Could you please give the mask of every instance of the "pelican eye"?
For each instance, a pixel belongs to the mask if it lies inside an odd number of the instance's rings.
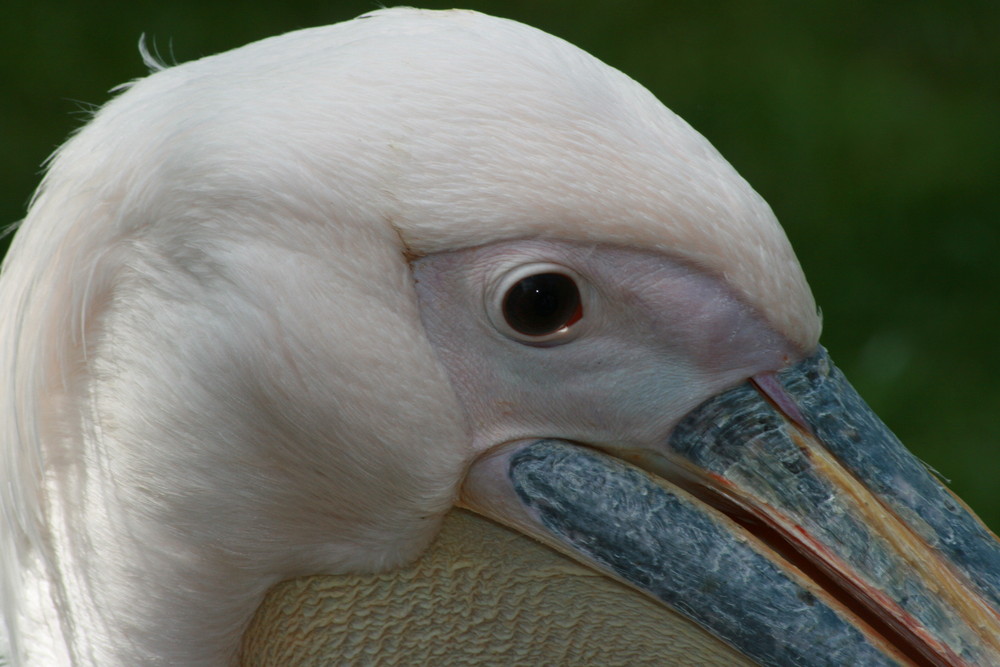
[[[502,307],[503,317],[512,330],[524,336],[533,337],[541,337],[550,335],[567,328],[582,318],[583,313],[580,292],[574,280],[565,274],[554,272],[547,272],[531,275],[520,279],[509,288],[503,298]]]

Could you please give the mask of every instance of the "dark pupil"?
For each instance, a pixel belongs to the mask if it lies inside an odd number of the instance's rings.
[[[580,295],[576,285],[572,279],[559,273],[543,273],[524,278],[511,287],[504,298],[503,313],[507,323],[516,331],[527,336],[540,336],[550,334],[576,321],[580,316]]]

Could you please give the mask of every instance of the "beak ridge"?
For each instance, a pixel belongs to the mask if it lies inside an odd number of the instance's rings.
[[[759,375],[704,402],[681,420],[667,440],[654,449],[603,452],[558,440],[521,441],[500,447],[474,461],[466,477],[460,504],[530,535],[572,557],[604,571],[694,620],[747,656],[765,664],[908,664],[948,667],[1000,664],[1000,616],[997,602],[1000,544],[984,525],[913,457],[875,416],[821,349],[813,356],[774,374]]]
[[[769,386],[756,380],[729,390],[702,404],[681,422],[670,437],[667,456],[678,460],[748,515],[775,531],[784,544],[778,549],[795,562],[813,565],[836,586],[847,604],[886,635],[905,645],[914,660],[928,664],[1000,664],[1000,617],[997,612],[995,580],[1000,570],[1000,544],[977,517],[940,484],[876,417],[820,347],[815,355],[779,372]],[[786,415],[781,405],[793,405],[795,416]]]
[[[904,658],[876,634],[858,626],[838,603],[798,574],[780,565],[766,547],[688,493],[610,456],[562,441],[543,440],[512,445],[476,462],[467,479],[461,504],[528,534],[578,560],[600,569],[694,620],[745,655],[764,664],[892,665],[905,664]],[[787,619],[790,625],[779,634],[773,624],[775,618]]]
[[[792,399],[802,407],[813,430],[829,451],[855,476],[924,539],[930,547],[939,551],[962,572],[974,588],[996,609],[1000,609],[1000,544],[996,537],[966,505],[936,479],[922,462],[909,452],[867,405],[822,348],[819,353],[802,362],[798,373],[792,368],[779,373],[779,381]]]

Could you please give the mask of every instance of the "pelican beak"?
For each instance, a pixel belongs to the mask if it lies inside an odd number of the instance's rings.
[[[529,534],[572,557],[600,569],[694,620],[752,659],[769,664],[899,664],[968,666],[1000,663],[1000,545],[995,536],[910,453],[875,416],[821,349],[815,355],[777,373],[762,374],[701,404],[675,427],[667,441],[653,449],[600,451],[578,444],[552,440],[513,443],[474,462],[463,489],[462,505]]]

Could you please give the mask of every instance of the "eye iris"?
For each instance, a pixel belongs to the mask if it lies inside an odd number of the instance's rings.
[[[567,276],[559,273],[541,273],[524,278],[513,285],[504,297],[503,314],[510,327],[521,334],[529,336],[541,336],[553,333],[579,320],[582,316],[580,293],[574,281]]]

